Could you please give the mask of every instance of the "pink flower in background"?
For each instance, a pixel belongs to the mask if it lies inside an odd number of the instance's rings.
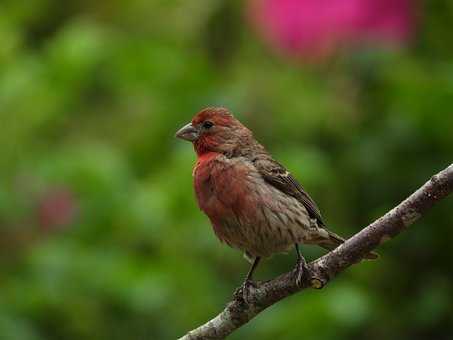
[[[51,188],[41,196],[38,202],[38,216],[39,224],[44,230],[49,231],[58,229],[66,226],[73,222],[77,211],[77,204],[72,192],[65,188]]]
[[[398,44],[408,40],[413,30],[412,0],[254,0],[250,0],[249,17],[265,40],[278,50],[292,55],[311,58],[321,57],[329,55],[345,45],[353,45],[364,42],[374,42]]]

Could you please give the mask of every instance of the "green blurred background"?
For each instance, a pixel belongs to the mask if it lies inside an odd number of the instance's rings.
[[[348,237],[395,205],[453,160],[453,46],[451,42],[452,2],[432,0],[422,5],[414,39],[399,49],[356,49],[314,64],[283,56],[264,43],[245,16],[245,4],[240,1],[108,1],[2,0],[0,6],[0,339],[40,340],[45,339],[173,339],[209,319],[222,309],[249,268],[241,253],[217,242],[206,217],[197,209],[192,189],[192,168],[195,158],[191,145],[174,139],[174,132],[204,106],[227,106],[254,131],[257,138],[297,176],[319,205],[330,228]],[[378,249],[382,259],[352,267],[321,291],[309,290],[278,303],[232,335],[230,339],[453,339],[452,198],[440,203],[409,231]],[[259,267],[256,278],[266,280],[292,268],[295,254],[276,256]],[[308,245],[302,249],[310,260],[324,252]]]

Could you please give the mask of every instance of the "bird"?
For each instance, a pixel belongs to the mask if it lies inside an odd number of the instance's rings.
[[[228,109],[221,107],[208,107],[198,112],[189,123],[177,131],[175,137],[192,142],[197,158],[193,171],[193,183],[198,206],[209,218],[216,236],[223,242],[232,247],[244,251],[244,257],[252,263],[241,287],[246,289],[253,285],[253,274],[262,259],[268,258],[277,253],[286,253],[294,248],[296,252],[295,280],[299,286],[302,281],[302,276],[307,267],[306,262],[300,251],[299,244],[316,244],[328,250],[334,249],[346,241],[342,237],[327,229],[318,206],[292,174],[281,164],[275,160],[267,150],[254,137],[252,131],[243,125]],[[376,259],[378,255],[371,251],[365,258]]]

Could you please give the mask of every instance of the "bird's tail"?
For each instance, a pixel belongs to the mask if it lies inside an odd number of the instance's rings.
[[[328,231],[329,235],[329,239],[323,242],[319,243],[320,246],[328,250],[332,250],[336,248],[343,243],[344,243],[345,239],[338,235],[332,232]],[[378,258],[380,256],[375,252],[371,252],[364,256],[364,258],[370,260],[374,260]]]

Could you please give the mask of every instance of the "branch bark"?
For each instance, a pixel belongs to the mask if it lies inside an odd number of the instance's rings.
[[[249,321],[265,309],[282,299],[307,288],[322,288],[333,278],[348,267],[359,262],[368,253],[384,242],[393,238],[417,220],[437,202],[448,196],[453,190],[453,163],[450,166],[432,177],[432,178],[400,204],[347,240],[339,247],[307,265],[309,270],[305,272],[301,285],[297,286],[293,271],[281,275],[269,281],[257,282],[256,287],[251,288],[246,301],[239,295],[229,302],[223,311],[211,320],[186,334],[178,340],[222,339]]]

